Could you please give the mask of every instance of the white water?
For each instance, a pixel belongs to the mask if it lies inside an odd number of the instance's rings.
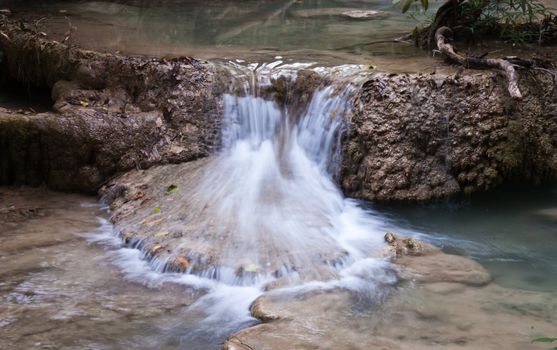
[[[278,72],[272,70],[260,76],[255,73],[244,82],[244,93],[239,96],[225,94],[222,137],[222,152],[205,167],[201,180],[192,179],[187,187],[180,192],[183,205],[181,218],[197,230],[203,229],[208,233],[184,243],[189,249],[202,251],[209,245],[214,255],[214,267],[202,272],[190,270],[183,274],[155,272],[137,249],[121,248],[115,260],[131,279],[156,287],[169,282],[200,288],[208,292],[192,306],[192,312],[202,312],[206,314],[198,329],[220,329],[226,334],[253,321],[248,311],[250,303],[275,281],[273,293],[302,293],[309,290],[343,288],[357,292],[377,301],[384,293],[382,287],[396,282],[391,265],[384,257],[385,252],[383,223],[371,213],[360,208],[355,201],[344,198],[333,178],[339,167],[340,138],[350,111],[350,88],[326,87],[315,91],[309,103],[297,113],[273,100],[259,97],[262,90]],[[288,76],[294,80],[297,75],[288,70]]]

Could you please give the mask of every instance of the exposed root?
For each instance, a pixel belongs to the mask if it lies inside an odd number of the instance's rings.
[[[447,27],[442,27],[436,30],[435,39],[437,45],[438,51],[451,61],[459,64],[467,68],[493,68],[502,70],[506,75],[508,82],[508,93],[515,99],[522,99],[522,94],[518,85],[519,76],[517,72],[517,68],[528,69],[532,68],[537,69],[541,69],[554,75],[555,71],[539,66],[541,65],[546,66],[550,63],[533,60],[526,60],[514,57],[509,57],[494,59],[479,57],[464,56],[456,51],[452,44],[449,43],[449,39],[453,34],[452,30]]]

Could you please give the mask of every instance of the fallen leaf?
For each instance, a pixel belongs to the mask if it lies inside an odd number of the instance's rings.
[[[81,100],[80,103],[82,107],[87,107],[89,106],[89,102],[84,100]]]
[[[185,270],[186,269],[189,267],[189,262],[186,258],[178,256],[177,256],[175,260],[180,267],[181,268]]]
[[[160,212],[162,208],[160,205],[158,205],[155,207],[154,208],[153,212],[156,214]]]
[[[165,192],[165,195],[169,195],[178,191],[178,186],[174,184],[173,184],[169,186],[168,186]]]
[[[150,251],[151,255],[155,255],[160,252],[163,248],[163,246],[161,245],[156,245],[154,246],[150,249]]]
[[[170,233],[167,231],[161,231],[157,233],[156,232],[155,237],[163,237],[168,235]]]
[[[156,219],[158,220],[154,220],[146,223],[148,226],[152,226],[162,221],[162,219]]]

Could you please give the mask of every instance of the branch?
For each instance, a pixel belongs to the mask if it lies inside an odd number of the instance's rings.
[[[435,38],[438,49],[442,54],[450,60],[459,64],[467,68],[497,68],[503,70],[508,80],[508,90],[511,96],[516,99],[523,99],[518,84],[518,75],[515,68],[516,65],[504,59],[488,59],[463,56],[456,52],[453,46],[449,44],[447,38],[452,36],[452,30],[447,27],[441,27],[436,31]]]

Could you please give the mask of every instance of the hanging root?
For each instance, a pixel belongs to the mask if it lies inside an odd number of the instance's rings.
[[[516,69],[528,69],[532,68],[537,69],[542,68],[554,73],[554,70],[548,68],[549,63],[536,60],[526,60],[514,57],[508,57],[493,59],[478,57],[465,56],[457,52],[453,46],[449,41],[453,34],[452,30],[447,27],[441,27],[436,30],[435,36],[435,40],[437,44],[438,51],[451,61],[459,64],[467,68],[493,68],[501,70],[505,73],[508,81],[508,90],[510,95],[515,99],[522,99],[522,94],[519,88],[518,80],[519,76]]]

